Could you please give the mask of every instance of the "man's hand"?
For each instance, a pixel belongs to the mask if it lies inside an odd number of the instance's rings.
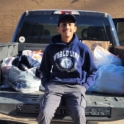
[[[86,88],[83,86],[82,86],[84,93],[86,92]]]

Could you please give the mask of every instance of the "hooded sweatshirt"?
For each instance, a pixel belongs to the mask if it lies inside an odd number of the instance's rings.
[[[57,82],[65,84],[77,84],[85,86],[86,90],[87,89],[94,84],[95,79],[96,75],[96,70],[97,70],[93,59],[92,54],[87,46],[81,42],[79,40],[76,34],[75,33],[72,39],[69,43],[65,43],[61,41],[61,35],[59,35],[53,36],[51,43],[46,48],[43,55],[42,61],[40,67],[40,72],[43,74],[40,74],[41,79],[42,81],[42,85],[44,86],[51,82]]]

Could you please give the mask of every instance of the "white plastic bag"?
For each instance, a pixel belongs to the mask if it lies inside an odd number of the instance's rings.
[[[112,65],[114,64],[108,64],[110,65],[105,65],[100,68],[97,72],[97,77],[95,83],[89,90],[90,91],[98,92],[103,93],[119,94],[124,94],[124,67],[120,66]]]
[[[16,57],[10,57],[5,59],[4,59],[1,65],[1,66],[3,77],[7,74],[9,69],[12,67],[12,63],[15,58]],[[2,85],[1,84],[0,88],[10,88],[10,85],[6,82],[8,82],[8,79],[7,78],[3,78]]]
[[[116,56],[105,49],[99,46],[96,46],[95,50],[94,51],[94,62],[97,68],[99,68],[103,65],[108,64],[114,64],[118,66],[121,66],[122,64],[121,59]]]
[[[5,71],[8,71],[9,68],[11,68],[13,60],[15,59],[15,57],[12,57],[4,59],[1,66],[2,72],[3,74],[7,72]]]
[[[13,66],[12,67],[8,69],[8,70],[4,76],[5,80],[6,78],[6,83],[10,85],[11,87],[17,91],[24,92],[28,93],[31,92],[39,91],[39,88],[41,84],[41,80],[35,76],[35,74],[36,68],[32,68],[27,70],[28,71],[22,71],[17,68],[18,67]]]

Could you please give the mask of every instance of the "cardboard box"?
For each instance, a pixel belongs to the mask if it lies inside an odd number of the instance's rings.
[[[110,43],[110,41],[100,41],[86,40],[81,41],[88,46],[92,53],[93,55],[95,47],[98,45],[107,50],[108,50]]]

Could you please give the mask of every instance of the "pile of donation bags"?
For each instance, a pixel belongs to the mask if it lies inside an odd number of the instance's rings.
[[[95,83],[94,84],[89,90],[88,88],[88,91],[93,92],[105,93],[116,94],[124,94],[124,67],[122,65],[121,59],[100,46],[96,46],[94,50],[94,56],[93,54],[95,64],[98,70],[97,70]]]
[[[4,59],[2,64],[3,82],[3,86],[2,84],[1,88],[8,87],[8,86],[11,87],[17,91],[22,92],[32,92],[39,91],[39,87],[44,90],[43,86],[41,84],[41,79],[35,76],[36,67],[37,68],[39,67],[42,60],[42,55],[44,54],[40,51],[38,51],[24,50],[21,56],[13,57]],[[93,56],[95,64],[98,70],[97,70],[95,83],[94,84],[91,88],[88,89],[89,92],[108,93],[113,94],[124,94],[124,68],[122,65],[121,59],[118,57],[109,52],[108,50],[98,45],[97,45],[94,50],[93,52]]]
[[[29,93],[30,92],[34,92],[39,91],[40,87],[42,87],[41,84],[41,79],[35,76],[36,68],[38,68],[39,67],[42,60],[42,55],[44,54],[40,51],[38,51],[24,50],[21,56],[7,58],[4,60],[3,61],[2,66],[3,82],[3,86],[2,84],[1,88],[5,88],[10,87],[16,90],[16,91]]]

